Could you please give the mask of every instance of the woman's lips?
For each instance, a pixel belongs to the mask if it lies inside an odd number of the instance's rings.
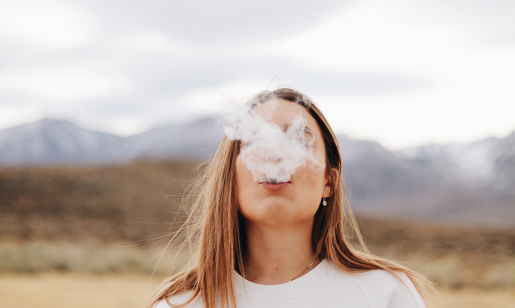
[[[283,188],[291,184],[290,182],[274,183],[262,182],[261,185],[267,189],[275,191]]]

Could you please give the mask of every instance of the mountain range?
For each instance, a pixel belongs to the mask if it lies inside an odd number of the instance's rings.
[[[199,159],[209,157],[223,135],[223,128],[219,118],[206,118],[184,125],[176,125],[156,128],[137,135],[126,137],[121,137],[111,134],[86,130],[69,121],[44,119],[34,123],[26,124],[0,131],[0,166],[72,165],[111,164],[125,163],[136,160],[149,159],[182,158]]]
[[[393,152],[372,141],[354,140],[345,135],[337,135],[345,168],[344,176],[353,206],[359,213],[375,216],[427,220],[440,223],[464,225],[470,224],[492,227],[515,228],[515,132],[502,139],[491,137],[467,145],[451,144],[432,144]],[[0,167],[101,165],[121,164],[141,160],[172,159],[187,159],[191,160],[210,159],[223,135],[223,120],[218,117],[202,119],[185,124],[160,127],[134,136],[124,137],[83,129],[69,121],[44,119],[34,123],[26,124],[0,131]]]

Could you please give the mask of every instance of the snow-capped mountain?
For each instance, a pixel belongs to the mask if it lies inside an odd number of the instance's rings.
[[[193,159],[207,158],[212,154],[223,135],[223,129],[220,118],[206,118],[183,125],[176,125],[158,128],[136,135],[125,138],[106,133],[92,131],[81,128],[69,121],[44,119],[37,122],[0,131],[0,165],[7,166],[52,165],[87,164],[117,164],[140,159],[188,158]]]
[[[211,157],[223,136],[223,125],[222,118],[216,117],[211,118],[206,118],[182,125],[176,125],[157,128],[151,130],[137,135],[125,138],[119,143],[107,147],[102,155],[102,160],[106,162],[125,162],[130,160],[145,159],[189,158],[190,159],[205,159]]]
[[[464,182],[481,186],[489,186],[496,189],[505,189],[515,185],[515,132],[505,138],[501,139],[493,137],[488,138],[466,145],[451,144],[447,145],[442,145],[434,144],[412,148],[397,152],[398,157],[411,163],[412,165],[427,166],[434,170],[438,170],[446,176],[447,180],[458,182]]]
[[[81,128],[69,121],[44,119],[34,123],[26,124],[16,127],[0,131],[0,165],[26,165],[63,164],[77,163],[95,162],[99,153],[109,145],[118,142],[123,138],[110,134],[91,131]]]
[[[106,133],[92,131],[81,128],[69,121],[44,119],[36,122],[0,131],[0,165],[6,166],[78,164],[113,164],[144,159],[165,159],[174,158],[205,159],[211,157],[223,135],[223,120],[220,116],[198,120],[182,125],[175,125],[156,128],[143,133],[125,138]],[[402,192],[392,187],[401,187],[410,192],[417,188],[445,184],[466,182],[472,184],[502,189],[514,184],[515,174],[515,132],[502,140],[492,137],[465,145],[451,144],[445,145],[433,144],[411,148],[396,152],[389,151],[376,142],[370,141],[354,140],[344,135],[338,136],[343,161],[346,168],[346,176],[354,182],[368,181],[367,190],[362,192],[356,187],[353,193],[360,196],[379,193],[385,194],[393,190],[397,194]]]
[[[435,172],[431,170],[431,174],[422,172],[417,169],[412,168],[412,166],[394,153],[389,151],[376,142],[359,140],[354,140],[344,135],[340,135],[338,138],[340,149],[345,170],[344,176],[347,180],[353,198],[363,199],[370,198],[377,196],[402,195],[423,189],[433,185],[436,180]]]

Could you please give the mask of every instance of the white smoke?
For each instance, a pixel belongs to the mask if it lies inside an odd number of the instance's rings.
[[[286,128],[282,128],[271,120],[277,105],[277,101],[273,99],[266,102],[267,106],[266,112],[257,113],[248,105],[244,106],[236,115],[231,124],[225,126],[225,133],[229,139],[242,141],[241,151],[242,159],[246,166],[252,173],[254,181],[275,183],[288,182],[295,171],[310,161],[316,165],[320,165],[313,155],[312,151],[316,136],[311,131],[305,127],[306,121],[299,113],[295,116]]]

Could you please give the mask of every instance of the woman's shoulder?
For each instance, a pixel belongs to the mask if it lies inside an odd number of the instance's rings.
[[[153,307],[154,308],[167,308],[174,307],[169,305],[169,303],[173,305],[179,305],[185,303],[190,299],[194,292],[190,291],[186,291],[178,294],[176,294],[170,297],[166,300],[164,299],[157,302]],[[199,308],[203,307],[202,301],[197,298],[196,298],[186,306],[184,307],[189,308]]]
[[[361,282],[365,284],[374,286],[377,285],[387,285],[393,287],[398,287],[408,282],[412,285],[412,284],[408,277],[404,273],[400,272],[394,272],[392,273],[385,270],[379,269],[375,269],[371,270],[361,271],[354,274],[354,277],[358,279]]]
[[[340,269],[333,266],[341,278],[347,281],[353,280],[362,294],[373,307],[416,307],[421,308],[425,307],[424,301],[409,278],[403,272],[397,272],[391,273],[385,270],[377,269],[351,273]]]

